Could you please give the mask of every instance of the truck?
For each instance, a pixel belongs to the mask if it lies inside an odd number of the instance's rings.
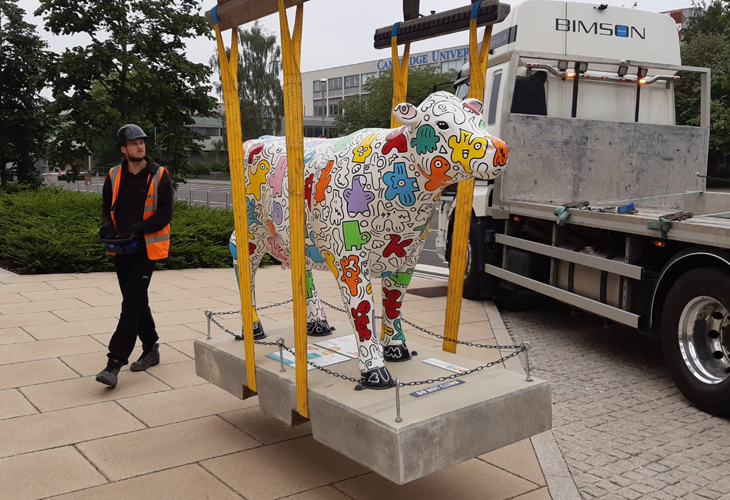
[[[496,298],[525,288],[659,339],[668,369],[682,394],[699,409],[718,416],[730,413],[730,195],[706,190],[710,116],[710,69],[682,66],[677,26],[670,16],[631,9],[562,1],[528,0],[516,6],[503,22],[494,26],[486,79],[483,114],[487,131],[507,142],[510,162],[498,180],[476,183],[472,208],[464,291],[464,298]],[[680,77],[695,82],[700,97],[699,126],[677,126],[674,88]],[[456,193],[445,190],[438,208],[437,254],[449,260]],[[469,66],[463,67],[454,83],[457,95],[468,95]]]

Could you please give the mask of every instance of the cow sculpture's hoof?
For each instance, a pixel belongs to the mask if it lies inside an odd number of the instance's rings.
[[[387,389],[395,386],[395,382],[386,367],[381,367],[361,373],[360,385],[362,388],[373,389]]]
[[[254,336],[254,340],[260,340],[266,338],[267,335],[265,333],[262,325],[260,321],[255,321],[253,325]]]
[[[412,358],[411,353],[407,347],[405,343],[403,344],[388,346],[384,346],[384,357],[385,361],[394,362],[401,362],[410,360]]]
[[[307,335],[312,336],[326,336],[331,334],[334,329],[333,327],[330,327],[326,319],[324,320],[317,320],[307,323]]]

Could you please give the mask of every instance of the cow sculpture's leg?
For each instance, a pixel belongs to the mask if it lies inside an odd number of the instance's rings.
[[[372,286],[367,266],[367,262],[363,263],[359,255],[346,255],[339,260],[340,273],[338,278],[345,307],[348,312],[355,333],[359,351],[359,366],[361,373],[360,386],[367,388],[380,389],[393,387],[395,384],[384,363],[383,350],[377,339],[377,333],[375,329],[375,315]]]
[[[329,336],[334,328],[329,325],[315,287],[311,270],[307,268],[306,275],[307,318],[307,335],[314,336]]]
[[[411,359],[411,354],[406,345],[405,337],[403,332],[400,309],[412,274],[411,272],[397,273],[382,279],[383,300],[383,308],[381,342],[384,348],[384,359],[391,362],[406,361]]]
[[[265,338],[266,336],[257,314],[255,303],[255,275],[265,252],[262,245],[257,245],[250,241],[248,245],[249,249],[251,272],[252,303],[254,339],[259,340]],[[230,246],[230,250],[232,254],[237,285],[239,285],[238,247],[235,230],[231,235]]]

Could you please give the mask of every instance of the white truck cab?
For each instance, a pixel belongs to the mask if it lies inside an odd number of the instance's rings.
[[[718,415],[730,413],[730,195],[705,192],[709,135],[709,69],[681,66],[679,40],[674,19],[660,14],[596,4],[543,0],[528,0],[515,7],[503,22],[493,26],[483,112],[488,132],[503,139],[509,148],[508,166],[496,181],[476,183],[470,230],[464,291],[466,298],[497,297],[521,289],[533,290],[647,334],[660,337],[668,367],[682,393],[699,408]],[[674,84],[680,77],[697,80],[702,98],[699,127],[676,126]],[[454,191],[445,190],[438,215],[437,251],[448,259],[451,245]],[[463,67],[455,83],[457,96],[467,96],[470,67]]]

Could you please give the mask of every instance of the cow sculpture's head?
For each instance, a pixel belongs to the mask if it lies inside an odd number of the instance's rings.
[[[407,103],[400,104],[392,111],[397,119],[411,130],[410,149],[414,152],[419,165],[437,166],[447,171],[452,183],[470,177],[482,179],[494,179],[500,174],[507,162],[507,146],[503,141],[488,134],[481,114],[483,105],[478,99],[469,99],[461,100],[448,92],[437,92],[430,95],[417,107]]]

